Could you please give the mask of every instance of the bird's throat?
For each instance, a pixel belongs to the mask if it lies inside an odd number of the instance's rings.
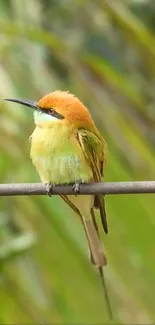
[[[53,123],[60,122],[58,121],[60,120],[55,117],[41,111],[34,111],[34,121],[36,125],[42,124],[47,122],[51,123],[49,122],[55,122]]]

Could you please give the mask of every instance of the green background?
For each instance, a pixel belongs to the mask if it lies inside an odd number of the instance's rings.
[[[30,0],[0,0],[0,97],[24,98],[37,100],[47,93],[58,89],[69,90],[80,98],[89,109],[96,124],[108,143],[108,155],[105,176],[105,181],[153,180],[155,176],[155,39],[154,35],[155,25],[155,1],[103,0],[99,1],[77,0]],[[87,245],[80,219],[57,197],[31,196],[27,197],[5,197],[0,200],[0,323],[48,324],[99,324],[110,323],[98,275],[89,262]],[[108,236],[102,236],[108,259],[108,266],[104,269],[109,294],[116,323],[137,324],[154,323],[155,317],[155,200],[153,195],[120,195],[106,197],[109,232]],[[32,113],[30,109],[0,100],[0,183],[27,182],[39,182],[39,178],[29,158],[30,145],[28,140],[34,128]]]

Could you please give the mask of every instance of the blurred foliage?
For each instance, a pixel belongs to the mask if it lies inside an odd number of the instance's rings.
[[[88,107],[97,125],[108,143],[108,161],[105,171],[105,181],[113,181],[154,179],[155,169],[155,156],[154,152],[155,140],[155,39],[154,35],[155,23],[155,5],[154,0],[143,1],[115,0],[89,1],[87,0],[65,1],[47,0],[6,0],[0,2],[0,91],[1,97],[27,98],[33,100],[37,100],[47,93],[57,89],[67,89],[79,97]],[[0,280],[0,321],[5,324],[12,323],[45,323],[72,324],[109,323],[106,307],[98,275],[89,262],[86,241],[80,221],[66,205],[57,197],[52,198],[40,197],[12,197],[0,199],[0,263],[1,267]],[[108,265],[104,270],[116,323],[143,324],[155,322],[155,219],[154,215],[155,203],[152,195],[131,195],[106,197],[109,226],[109,235],[103,238],[108,258]],[[34,128],[32,116],[32,112],[28,109],[0,101],[1,115],[0,139],[1,155],[0,163],[1,183],[20,182],[38,182],[39,178],[29,158],[29,144],[28,139]]]

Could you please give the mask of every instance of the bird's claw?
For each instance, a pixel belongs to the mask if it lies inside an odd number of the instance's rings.
[[[80,185],[82,182],[83,181],[80,180],[76,181],[73,185],[73,190],[75,194],[76,195],[80,193]]]
[[[49,182],[48,182],[44,185],[46,185],[46,195],[49,195],[47,196],[52,197],[52,187],[55,185],[53,183]]]

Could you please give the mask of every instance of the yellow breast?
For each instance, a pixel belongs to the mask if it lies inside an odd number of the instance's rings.
[[[34,164],[43,182],[51,182],[56,184],[63,183],[67,183],[74,182],[80,179],[81,180],[86,182],[92,180],[92,172],[89,166],[82,150],[76,138],[75,134],[72,134],[69,128],[65,125],[60,127],[56,122],[52,127],[48,128],[44,128],[36,127],[31,137],[31,157]]]

